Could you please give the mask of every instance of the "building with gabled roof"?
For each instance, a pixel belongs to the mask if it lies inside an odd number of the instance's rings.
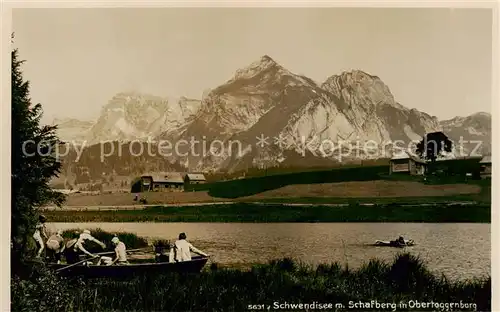
[[[406,173],[412,175],[425,175],[426,162],[418,157],[409,155],[407,152],[404,151],[399,153],[393,155],[393,156],[390,160],[390,174],[399,173]]]
[[[492,164],[491,155],[487,155],[482,158],[479,163],[480,163],[481,168],[480,175],[482,179],[484,179],[491,178],[492,168]]]
[[[186,184],[202,184],[206,183],[206,178],[204,174],[200,173],[187,173],[184,178],[185,185]]]
[[[184,180],[181,173],[177,172],[153,172],[149,173],[146,173],[141,176],[141,187],[142,191],[182,191],[184,188]]]

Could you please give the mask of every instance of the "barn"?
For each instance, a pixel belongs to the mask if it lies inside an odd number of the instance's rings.
[[[390,161],[390,174],[400,173],[414,175],[424,175],[425,173],[426,162],[425,161],[409,155],[405,152],[393,156]]]
[[[142,191],[153,191],[157,192],[172,191],[183,191],[184,187],[184,181],[181,173],[175,172],[156,172],[154,173],[146,173],[141,176],[141,185]]]
[[[480,174],[482,179],[492,178],[491,177],[492,169],[492,165],[491,156],[484,156],[481,160],[480,162],[481,168]]]
[[[191,184],[202,184],[206,183],[206,179],[204,175],[205,174],[197,173],[187,173],[184,178],[184,183],[188,185]]]

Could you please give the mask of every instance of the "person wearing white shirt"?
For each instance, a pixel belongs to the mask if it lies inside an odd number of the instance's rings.
[[[98,240],[92,236],[89,230],[84,230],[82,234],[81,233],[76,243],[76,248],[77,248],[84,253],[92,257],[94,255],[88,252],[83,246],[86,241],[92,241],[98,244],[104,249],[106,248],[106,245]]]
[[[79,255],[83,253],[84,254],[91,257],[96,257],[84,248],[85,241],[93,241],[100,245],[104,250],[106,247],[106,245],[93,237],[89,230],[84,230],[78,237],[71,240],[66,244],[66,252],[65,256],[68,263],[71,264],[75,263],[79,261]]]
[[[58,230],[55,234],[50,236],[46,243],[47,250],[50,254],[52,258],[56,260],[58,264],[61,262],[61,256],[65,249],[64,239],[62,236],[63,233],[62,230]]]
[[[116,257],[110,265],[112,265],[118,262],[118,265],[124,265],[128,264],[126,253],[126,247],[124,243],[120,241],[118,237],[114,236],[116,237],[113,237],[112,242],[115,246],[115,251]]]
[[[84,230],[82,234],[81,233],[79,237],[77,243],[81,243],[82,244],[86,241],[92,241],[98,244],[104,249],[106,248],[106,245],[98,240],[92,236],[90,231],[88,230]]]
[[[45,226],[46,218],[43,214],[39,216],[39,221],[36,225],[34,235],[33,233],[33,238],[34,238],[38,247],[37,258],[40,258],[45,246],[43,238],[48,239]]]
[[[191,244],[185,239],[187,238],[185,233],[180,233],[179,238],[174,244],[170,251],[169,261],[172,262],[191,261],[191,251],[198,254],[203,256],[208,257],[209,255],[198,249]]]

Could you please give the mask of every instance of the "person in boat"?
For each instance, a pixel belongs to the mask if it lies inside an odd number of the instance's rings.
[[[65,249],[64,239],[63,239],[61,230],[59,230],[53,235],[51,235],[47,241],[46,245],[47,249],[50,253],[50,258],[54,259],[58,265],[61,261],[61,256]]]
[[[64,254],[66,261],[68,264],[72,264],[78,262],[78,254],[74,249],[80,235],[79,231],[75,231],[72,235],[71,239],[66,242],[65,247]]]
[[[92,236],[90,231],[88,230],[84,230],[79,236],[78,242],[79,242],[82,244],[88,241],[91,241],[96,243],[102,247],[104,249],[106,248],[106,244],[103,243]]]
[[[116,257],[112,262],[112,263],[108,265],[112,265],[116,263],[119,265],[125,265],[129,264],[127,258],[126,251],[126,247],[124,243],[120,241],[118,237],[114,236],[112,240],[112,243],[115,247],[115,253]]]
[[[100,263],[105,263],[103,264],[110,266],[108,265],[112,265],[113,261],[113,259],[111,257],[103,256],[99,258],[99,260],[96,265],[98,266],[102,264]]]
[[[155,258],[157,262],[168,262],[169,260],[169,254],[166,254],[165,250],[169,250],[170,252],[171,247],[169,243],[164,241],[159,241],[154,244]]]
[[[203,256],[208,257],[209,255],[200,250],[196,248],[190,243],[186,240],[187,238],[186,233],[180,233],[177,241],[175,242],[170,250],[170,254],[169,258],[170,262],[174,262],[189,261],[191,260],[191,251],[198,254]]]
[[[396,243],[400,245],[401,246],[405,246],[406,244],[406,242],[403,236],[399,236],[399,237],[396,241]]]
[[[100,245],[103,249],[106,248],[106,245],[93,237],[89,230],[85,230],[80,234],[76,233],[75,237],[67,243],[65,256],[68,264],[72,264],[80,261],[79,256],[83,254],[87,255],[91,257],[97,257],[85,249],[84,245],[86,241],[91,241],[95,242]]]
[[[38,249],[37,256],[35,257],[40,258],[43,251],[45,247],[44,241],[42,237],[43,236],[46,240],[48,237],[46,232],[45,221],[46,223],[46,218],[43,214],[39,216],[39,221],[36,225],[34,235],[33,233],[33,238],[35,239]]]

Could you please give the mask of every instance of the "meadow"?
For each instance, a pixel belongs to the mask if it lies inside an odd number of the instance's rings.
[[[185,185],[184,192],[142,192],[141,196],[147,200],[147,204],[159,205],[179,205],[194,203],[250,202],[285,203],[365,203],[390,204],[421,203],[446,203],[460,201],[472,201],[486,204],[491,203],[491,180],[482,180],[478,178],[479,166],[478,160],[461,159],[438,162],[430,166],[431,173],[426,176],[412,176],[405,174],[390,174],[388,165],[366,166],[349,166],[337,168],[285,173],[271,171],[267,174],[224,181],[214,181],[204,184]],[[135,205],[140,207],[139,203],[133,201],[133,193],[139,192],[137,185],[131,188],[132,193],[114,193],[93,195],[83,194],[72,194],[67,197],[65,207],[106,206],[120,206]],[[473,176],[466,176],[466,172],[473,172]]]
[[[210,196],[222,198],[235,198],[253,195],[266,191],[276,189],[287,185],[306,184],[329,183],[352,181],[371,181],[381,179],[379,174],[383,172],[388,172],[389,166],[359,166],[355,167],[346,167],[336,168],[329,170],[307,171],[282,174],[277,173],[261,176],[202,184],[196,184],[187,186],[186,190],[202,191],[207,190]]]
[[[425,179],[423,176],[413,176],[406,174],[389,174],[389,165],[352,165],[339,167],[330,169],[312,170],[286,173],[282,173],[277,170],[266,170],[264,175],[226,181],[219,181],[210,183],[189,185],[185,186],[187,191],[208,191],[209,195],[220,198],[235,198],[249,196],[276,189],[289,185],[333,183],[356,181],[375,181],[379,180],[394,181],[408,181],[419,182],[427,184],[436,184],[481,183],[479,177],[480,168],[479,159],[473,158],[471,159],[457,159],[438,161],[434,163],[429,163],[428,173]],[[472,177],[467,177],[465,173],[472,173]]]

